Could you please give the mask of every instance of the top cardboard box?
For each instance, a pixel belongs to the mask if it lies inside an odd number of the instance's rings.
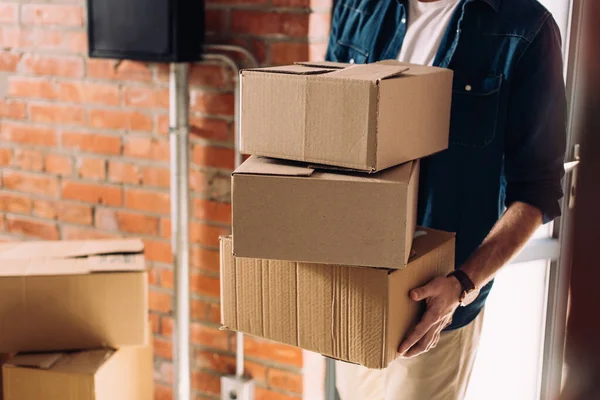
[[[241,71],[241,137],[240,148],[243,153],[333,166],[368,172],[374,172],[444,150],[448,145],[451,93],[453,74],[451,70],[390,61],[360,65],[332,63],[301,63],[289,66],[261,68]]]
[[[143,345],[148,343],[148,289],[143,252],[144,246],[140,240],[101,240],[97,241],[27,242],[0,244],[0,353],[88,349],[108,346],[116,348],[131,345]]]

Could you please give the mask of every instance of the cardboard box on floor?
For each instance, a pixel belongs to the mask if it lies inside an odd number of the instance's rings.
[[[415,237],[413,247],[415,254],[406,268],[400,270],[301,263],[296,262],[237,258],[232,256],[232,242],[230,237],[221,237],[221,295],[222,323],[225,328],[292,345],[330,357],[376,369],[384,368],[397,357],[397,348],[407,332],[419,318],[423,306],[409,299],[409,291],[451,271],[454,266],[455,234],[418,228],[424,235]]]
[[[235,171],[232,178],[233,246],[234,254],[239,257],[245,257],[334,264],[400,268],[408,261],[416,221],[419,162],[413,161],[386,170],[374,175],[314,169],[292,162],[252,156]]]
[[[368,172],[373,172],[423,157],[447,148],[448,144],[453,72],[447,69],[399,63],[391,60],[377,63],[360,65],[332,63],[299,63],[295,65],[241,70],[241,149],[243,153],[336,166]]]
[[[153,364],[152,349],[150,345],[124,347],[118,350],[106,349],[92,350],[70,353],[46,353],[18,355],[4,365],[4,400],[64,400],[68,399],[85,400],[153,400]]]
[[[0,400],[3,400],[3,382],[2,367],[4,363],[5,363],[12,358],[12,355],[8,354],[0,354]]]
[[[142,242],[138,240],[101,240],[97,241],[27,242],[0,244],[0,353],[56,351],[97,348],[107,346],[116,348],[129,345],[143,345],[148,343],[148,291]]]

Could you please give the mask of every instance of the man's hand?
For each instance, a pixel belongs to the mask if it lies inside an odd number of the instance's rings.
[[[428,351],[437,345],[442,330],[451,323],[453,314],[459,305],[459,301],[462,291],[461,285],[455,277],[439,277],[424,286],[415,289],[410,292],[411,300],[418,301],[426,300],[427,308],[425,313],[420,321],[399,346],[398,351],[404,358],[411,358]]]

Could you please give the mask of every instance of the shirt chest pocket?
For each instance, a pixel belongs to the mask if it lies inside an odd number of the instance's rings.
[[[359,64],[363,64],[367,61],[369,54],[366,50],[360,47],[342,39],[340,39],[335,42],[333,53],[335,60],[333,61],[342,62],[346,62]]]
[[[476,148],[484,147],[491,143],[496,134],[496,130],[500,98],[500,91],[502,80],[502,75],[490,75],[483,77],[455,75],[453,83],[452,104],[450,127],[450,144],[455,145]]]

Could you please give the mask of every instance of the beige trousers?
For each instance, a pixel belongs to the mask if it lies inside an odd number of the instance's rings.
[[[428,352],[410,359],[399,358],[394,361],[384,370],[370,370],[360,366],[341,362],[336,362],[336,381],[341,400],[462,400],[465,396],[475,359],[483,322],[483,310],[478,317],[468,325],[459,329],[442,333],[437,346]]]

